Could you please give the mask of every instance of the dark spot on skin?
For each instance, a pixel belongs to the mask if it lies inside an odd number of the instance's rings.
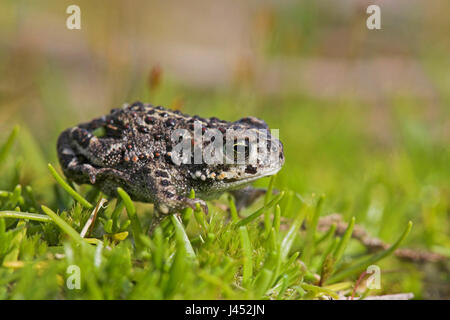
[[[149,128],[144,126],[140,126],[139,129],[139,130],[141,133],[145,133],[145,134],[149,133]]]
[[[136,111],[142,111],[144,110],[144,106],[142,102],[138,101],[137,101],[133,103],[130,107],[131,110]]]
[[[169,180],[161,180],[160,184],[163,186],[169,186],[170,184]]]
[[[146,123],[150,125],[151,125],[155,123],[155,118],[150,116],[146,116],[144,119],[145,123]]]
[[[248,165],[245,170],[246,173],[252,174],[256,174],[257,172],[257,168],[253,166],[249,165]]]
[[[84,129],[78,128],[78,129],[73,131],[72,136],[73,139],[76,140],[81,147],[86,149],[89,145],[90,140],[92,137],[92,136],[88,131]]]
[[[263,121],[259,119],[251,117],[245,117],[247,118],[243,118],[236,122],[252,126],[253,127],[255,127],[259,129],[266,129],[268,128],[267,124]]]
[[[152,172],[151,168],[147,167],[143,167],[142,169],[142,173],[145,175],[148,175],[152,173]]]
[[[171,198],[175,196],[176,195],[168,191],[166,191],[164,189],[163,193],[167,198]]]
[[[172,161],[171,153],[169,152],[170,153],[166,153],[164,157],[167,162],[171,163]]]
[[[155,173],[156,176],[158,177],[169,178],[169,176],[167,172],[161,170],[157,170]]]
[[[174,127],[176,123],[177,122],[173,119],[168,119],[165,123],[166,127]]]

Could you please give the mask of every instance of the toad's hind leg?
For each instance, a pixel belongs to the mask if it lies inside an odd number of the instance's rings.
[[[104,167],[113,167],[122,161],[124,150],[122,142],[118,141],[114,138],[110,137],[97,137],[88,130],[80,127],[77,127],[70,129],[69,133],[72,143],[77,148],[77,153],[82,155],[90,161],[88,162],[95,166]]]
[[[71,140],[71,129],[66,130],[59,136],[57,146],[57,152],[60,164],[66,177],[78,183],[87,183],[89,182],[93,184],[95,183],[95,178],[98,170],[91,165],[86,163],[83,163],[77,155],[70,142]]]

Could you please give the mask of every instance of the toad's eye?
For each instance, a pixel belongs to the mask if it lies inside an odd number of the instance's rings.
[[[247,160],[248,160],[250,153],[250,146],[249,141],[250,140],[246,139],[243,141],[241,141],[234,143],[233,148],[234,159],[236,163],[241,163]]]
[[[245,164],[249,159],[251,152],[251,146],[248,138],[239,140],[235,138],[233,142],[228,143],[228,142],[224,144],[223,149],[223,153],[225,156],[226,162],[230,164],[234,163],[235,164]]]

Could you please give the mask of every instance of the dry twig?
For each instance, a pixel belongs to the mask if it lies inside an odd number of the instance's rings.
[[[394,254],[399,258],[417,263],[430,262],[437,262],[447,260],[448,258],[442,255],[435,253],[426,251],[409,249],[397,249]],[[371,237],[363,227],[359,225],[355,225],[353,231],[352,238],[356,239],[371,251],[375,251],[384,250],[390,247],[390,244],[386,243],[379,239],[374,237]],[[343,235],[347,227],[347,223],[342,218],[340,214],[335,213],[320,219],[318,225],[318,231],[326,231],[330,228],[332,224],[336,224],[336,235]]]

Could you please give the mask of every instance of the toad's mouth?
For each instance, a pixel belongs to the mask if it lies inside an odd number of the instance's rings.
[[[222,180],[226,183],[234,184],[237,186],[242,184],[246,184],[252,182],[261,178],[274,175],[278,173],[282,168],[283,167],[279,167],[271,170],[267,171],[262,174],[259,175],[251,176],[244,178],[226,178]]]

